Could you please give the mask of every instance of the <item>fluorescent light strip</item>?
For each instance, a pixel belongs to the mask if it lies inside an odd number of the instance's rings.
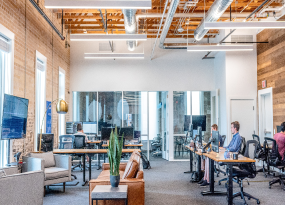
[[[204,28],[207,29],[276,29],[285,28],[285,21],[274,21],[270,22],[266,21],[259,21],[257,22],[205,22],[204,24]]]
[[[104,41],[104,40],[108,41],[112,40],[117,41],[129,41],[127,40],[133,41],[137,40],[138,41],[146,41],[147,39],[147,35],[145,34],[71,34],[70,36],[70,40],[73,41]]]
[[[152,4],[151,0],[45,0],[45,7],[48,8],[52,9],[56,8],[61,9],[91,9],[89,8],[98,9],[150,9],[152,8]]]
[[[85,59],[112,59],[116,58],[125,59],[144,59],[144,53],[112,53],[85,53],[84,56]]]
[[[251,45],[194,45],[192,46],[188,46],[187,49],[188,52],[192,52],[207,51],[251,51],[253,50],[253,46]]]

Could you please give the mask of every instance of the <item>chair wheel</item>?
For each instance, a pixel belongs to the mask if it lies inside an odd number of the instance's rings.
[[[220,185],[221,185],[221,182],[217,183]]]
[[[249,201],[251,198],[248,198]]]
[[[269,189],[271,189],[271,186],[269,186]]]
[[[223,175],[226,176],[226,173]]]
[[[217,177],[219,177],[219,174],[217,174]]]
[[[260,204],[260,202],[261,201],[257,200],[257,204]]]
[[[265,173],[265,178],[267,178],[267,175]]]

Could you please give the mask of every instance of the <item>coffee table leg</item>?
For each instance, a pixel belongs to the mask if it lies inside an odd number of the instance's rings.
[[[98,205],[98,200],[96,200],[96,205]]]

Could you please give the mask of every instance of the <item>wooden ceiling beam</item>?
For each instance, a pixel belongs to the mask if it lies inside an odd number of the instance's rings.
[[[99,19],[97,20],[101,19],[100,20],[102,19],[100,15],[101,14],[93,14],[93,16],[86,15],[82,16],[68,15],[64,15],[64,17],[62,18],[67,19]],[[117,20],[119,19],[123,19],[123,16],[117,16],[111,15],[113,16],[107,16],[107,19]],[[104,17],[105,19],[105,16]]]
[[[81,22],[75,21],[77,22],[73,21],[65,21],[65,25],[73,25],[80,24],[78,25],[93,24],[98,24],[102,25],[104,24],[100,21],[79,21]],[[119,21],[108,21],[108,25],[112,24],[113,25],[124,25],[124,22],[123,21],[117,22]]]

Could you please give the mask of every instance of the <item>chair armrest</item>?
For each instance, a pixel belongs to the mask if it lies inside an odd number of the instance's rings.
[[[0,168],[2,169],[6,172],[5,173],[7,176],[10,175],[18,174],[19,172],[18,171],[18,167],[3,167],[5,168]]]
[[[36,171],[32,172],[28,172],[11,175],[4,177],[0,178],[0,189],[1,191],[0,204],[36,204],[38,205],[43,204],[44,179],[44,175],[43,171]]]
[[[102,171],[106,170],[110,170],[110,167],[109,163],[103,163],[102,166]],[[125,171],[125,170],[127,163],[120,163],[119,170],[121,171]]]
[[[40,158],[36,158],[23,156],[22,159],[23,163],[22,172],[36,171],[40,170],[44,171],[44,160]]]
[[[68,177],[69,175],[69,181],[71,181],[71,156],[67,155],[62,155],[54,154],[55,162],[55,167],[67,169],[69,172]]]

